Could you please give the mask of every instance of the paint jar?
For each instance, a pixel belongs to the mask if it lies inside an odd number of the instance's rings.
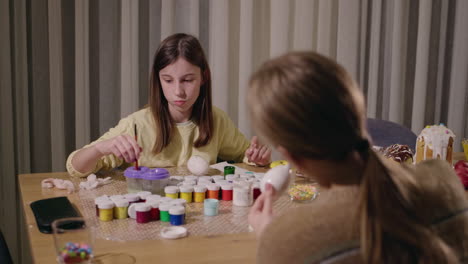
[[[226,183],[221,185],[222,199],[224,201],[232,201],[233,199],[233,184],[229,183]]]
[[[212,199],[219,199],[219,194],[220,186],[216,184],[211,184],[206,186],[208,190],[208,193],[207,198]]]
[[[110,201],[102,201],[98,204],[99,214],[99,219],[102,221],[112,221],[113,219],[113,214],[114,202]]]
[[[126,179],[127,185],[127,191],[130,193],[134,193],[142,190],[142,188],[140,180],[143,174],[149,170],[149,168],[148,167],[140,166],[138,170],[137,170],[132,166],[133,167],[129,167],[124,171],[124,175]]]
[[[229,183],[229,181],[222,179],[218,179],[214,181],[216,182],[215,183],[219,185],[226,184],[224,183]]]
[[[158,202],[160,201],[162,197],[159,195],[152,195],[154,194],[146,196],[146,201],[147,203],[153,201],[158,201]]]
[[[196,181],[194,182],[198,181],[198,176],[191,175],[183,177],[185,178],[184,181]]]
[[[154,194],[157,194],[162,195],[165,187],[168,186],[169,182],[169,173],[166,169],[160,168],[156,168],[148,171],[142,175],[141,183],[143,191],[148,191]]]
[[[177,186],[178,184],[184,180],[184,177],[182,176],[170,176],[169,179],[169,185],[173,186]]]
[[[170,221],[171,225],[180,226],[178,225],[183,225],[185,222],[185,208],[182,206],[174,206],[169,209]]]
[[[151,205],[150,216],[150,220],[152,221],[156,221],[160,219],[159,201],[153,201],[155,200],[149,201],[147,199],[146,205],[147,203],[150,207]]]
[[[251,206],[253,202],[253,196],[252,191],[250,185],[250,183],[244,182],[243,183],[234,185],[233,190],[233,205],[246,207],[247,206]]]
[[[139,196],[140,200],[140,202],[144,202],[146,201],[146,197],[152,194],[151,192],[147,191],[141,191],[136,194]]]
[[[135,205],[136,217],[136,222],[139,223],[147,223],[150,221],[151,217],[151,212],[150,214],[151,208],[151,206],[147,204],[143,203],[139,203]]]
[[[202,180],[206,180],[207,181],[212,182],[212,177],[210,176],[199,176],[198,181]]]
[[[218,215],[219,201],[220,200],[214,199],[205,199],[204,202],[204,215],[209,216],[214,216]]]
[[[200,203],[204,202],[206,194],[207,189],[206,186],[202,185],[198,185],[194,186],[194,202],[196,203]]]
[[[99,217],[99,210],[98,206],[99,202],[107,201],[111,201],[108,197],[100,196],[102,197],[98,197],[94,199],[96,212],[96,216]]]
[[[177,199],[178,197],[179,191],[179,187],[175,186],[167,186],[164,188],[165,196],[173,199]]]
[[[215,175],[211,177],[213,178],[212,179],[215,183],[216,181],[217,180],[224,180],[225,178],[225,176],[219,175]]]
[[[186,185],[192,185],[192,186],[197,184],[197,181],[195,180],[184,180],[183,182],[179,183],[178,187],[179,186]]]
[[[124,199],[125,199],[125,196],[123,195],[113,195],[108,198],[113,201]]]
[[[230,182],[232,183],[234,179],[238,178],[238,175],[234,174],[229,174],[225,176],[225,179]]]
[[[252,190],[253,194],[253,199],[254,201],[261,195],[260,182],[254,182],[252,186],[253,192]]]
[[[130,206],[131,204],[140,202],[140,196],[136,194],[127,194],[123,196],[125,197],[125,199],[129,202]]]
[[[197,185],[201,185],[205,186],[210,184],[214,184],[212,183],[214,182],[203,179],[200,179],[202,180],[199,180]]]
[[[169,203],[160,203],[159,205],[160,217],[160,221],[165,222],[170,222],[170,219],[169,210],[173,205]]]
[[[114,218],[117,219],[124,219],[128,217],[128,212],[127,212],[129,204],[129,203],[127,200],[123,199],[120,200],[118,200],[114,201],[115,206],[114,209]]]
[[[235,172],[235,167],[233,166],[225,166],[224,169],[224,176],[228,175],[229,174],[234,174]]]
[[[192,202],[192,198],[194,189],[192,185],[184,185],[179,187],[180,191],[180,198],[186,200],[188,204]]]

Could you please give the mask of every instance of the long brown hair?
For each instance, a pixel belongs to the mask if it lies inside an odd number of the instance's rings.
[[[197,38],[188,34],[178,33],[168,37],[163,40],[155,54],[150,79],[149,103],[156,126],[157,137],[152,151],[156,154],[162,151],[170,142],[175,125],[168,108],[168,102],[163,93],[159,77],[160,70],[173,63],[181,56],[190,63],[200,68],[202,76],[202,84],[200,88],[200,93],[193,107],[191,119],[199,128],[199,135],[193,146],[197,148],[207,145],[211,139],[213,134],[213,126],[211,84],[210,69],[202,48]]]
[[[364,98],[356,83],[342,67],[330,59],[313,52],[294,52],[266,62],[251,78],[248,100],[253,124],[256,131],[274,146],[281,146],[294,155],[310,159],[339,161],[349,157],[350,153],[358,152],[365,164],[360,186],[359,212],[361,251],[364,263],[451,263],[455,258],[452,251],[439,236],[431,230],[430,223],[426,223],[415,215],[416,210],[409,194],[418,191],[419,186],[409,176],[391,172],[370,147],[367,138]]]

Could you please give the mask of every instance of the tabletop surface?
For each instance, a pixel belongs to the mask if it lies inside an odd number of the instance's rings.
[[[95,253],[96,263],[112,263],[116,264],[143,263],[152,263],[156,261],[163,263],[167,261],[171,263],[255,263],[256,238],[254,233],[240,233],[234,234],[203,236],[189,236],[183,239],[173,240],[143,240],[122,242],[99,239],[95,242]],[[41,180],[48,178],[56,178],[67,179],[71,177],[66,172],[46,173],[22,174],[18,176],[21,200],[23,207],[33,259],[36,263],[56,263],[53,235],[41,233],[38,229],[33,213],[30,208],[30,203],[37,200],[60,196],[67,196],[71,202],[81,211],[78,193],[68,194],[66,190],[46,189],[41,188]],[[250,170],[264,172],[265,169],[252,167],[238,164],[238,166],[244,167]],[[454,153],[454,160],[464,159],[463,153]]]
[[[202,236],[189,236],[183,239],[173,240],[143,240],[123,242],[97,239],[95,243],[95,253],[96,263],[151,263],[155,262],[168,263],[255,263],[256,240],[254,232],[233,234]],[[30,203],[37,200],[60,196],[67,196],[71,202],[81,211],[79,199],[77,193],[68,194],[66,190],[46,189],[41,189],[41,180],[48,178],[68,179],[70,176],[65,172],[47,173],[23,174],[19,175],[19,183],[21,200],[25,216],[32,256],[35,263],[56,263],[53,235],[41,233],[37,227],[33,212],[30,207]],[[253,171],[264,172],[264,168],[257,168],[242,164],[235,164]]]

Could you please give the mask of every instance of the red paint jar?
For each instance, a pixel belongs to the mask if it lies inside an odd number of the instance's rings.
[[[153,221],[158,221],[160,218],[159,202],[157,201],[148,201],[147,204],[151,206],[150,215],[150,220]]]
[[[148,223],[151,219],[151,206],[147,204],[140,203],[135,205],[136,217],[137,224],[138,223]]]
[[[222,195],[222,200],[225,201],[232,201],[233,199],[233,184],[230,184],[229,183],[221,185]]]

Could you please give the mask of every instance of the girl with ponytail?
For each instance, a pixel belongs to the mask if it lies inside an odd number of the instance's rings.
[[[468,202],[464,189],[449,164],[444,161],[427,161],[416,166],[399,164],[382,158],[372,150],[365,126],[366,116],[363,96],[357,85],[343,68],[332,60],[313,52],[295,52],[268,61],[251,77],[248,100],[253,125],[257,133],[291,162],[294,167],[317,180],[322,191],[318,199],[309,205],[290,209],[282,215],[273,215],[273,190],[271,186],[258,198],[249,215],[249,222],[258,236],[257,262],[262,263],[468,263]]]

